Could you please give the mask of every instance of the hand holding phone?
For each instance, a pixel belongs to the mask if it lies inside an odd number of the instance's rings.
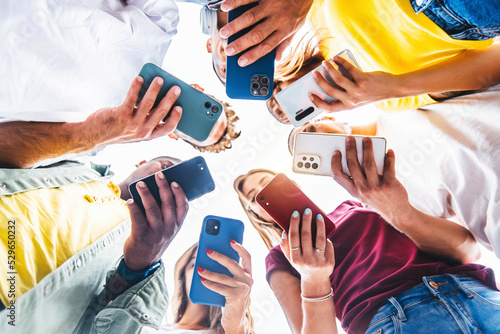
[[[170,167],[161,171],[170,185],[174,180],[183,190],[186,196],[189,201],[193,200],[215,189],[215,185],[207,165],[203,157],[199,156]],[[161,205],[161,200],[158,187],[155,180],[155,175],[151,175],[149,176],[134,182],[129,185],[129,191],[134,201],[144,212],[144,208],[141,197],[138,192],[137,187],[138,182],[144,182],[151,193],[159,205]]]
[[[333,176],[331,166],[332,157],[335,151],[340,151],[342,158],[341,163],[343,172],[350,175],[350,172],[347,166],[346,151],[346,139],[349,135],[334,134],[326,133],[297,133],[295,139],[293,151],[293,163],[292,170],[297,173],[310,174],[328,176]],[[382,137],[370,137],[373,143],[373,154],[377,172],[382,176],[386,149],[386,139]],[[351,136],[355,139],[357,150],[357,159],[362,166],[363,160],[363,152],[362,141],[365,136]]]
[[[230,298],[241,299],[239,294],[229,293],[227,289],[222,286],[215,284],[216,282],[235,287],[242,284],[251,285],[251,265],[249,265],[249,254],[240,246],[243,240],[244,224],[238,220],[216,216],[207,216],[204,220],[200,236],[189,297],[193,303],[225,307],[226,301],[226,295]],[[234,262],[239,263],[240,255],[246,260],[242,262],[243,266],[235,265]],[[221,275],[227,276],[232,279],[223,279]],[[202,276],[205,281],[202,281]]]
[[[331,235],[335,229],[335,225],[322,210],[318,208],[285,174],[279,173],[256,195],[256,201],[274,220],[284,231],[288,232],[290,220],[294,211],[303,212],[307,209],[311,209],[311,213],[315,218],[319,213],[324,218],[326,233],[327,237]],[[315,236],[316,230],[313,225],[312,230],[313,235]]]

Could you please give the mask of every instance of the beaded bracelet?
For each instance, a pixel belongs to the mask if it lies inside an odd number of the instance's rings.
[[[321,302],[327,300],[332,297],[333,297],[334,294],[333,289],[332,287],[330,293],[325,296],[316,298],[308,298],[303,296],[305,295],[301,294],[301,296],[302,300],[306,302]]]

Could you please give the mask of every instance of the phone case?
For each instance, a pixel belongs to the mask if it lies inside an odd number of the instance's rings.
[[[151,63],[147,63],[142,68],[139,75],[145,80],[141,88],[137,105],[141,101],[150,85],[156,76],[163,78],[164,83],[155,101],[154,108],[158,105],[170,88],[176,85],[181,88],[181,93],[172,107],[178,106],[182,106],[182,115],[177,127],[178,130],[194,139],[198,141],[203,141],[207,139],[221,114],[224,112],[221,104],[217,101],[155,65]],[[170,111],[166,118],[170,115]]]
[[[225,297],[207,288],[201,283],[197,268],[201,267],[210,271],[234,277],[227,268],[215,261],[209,258],[205,251],[208,249],[221,253],[239,263],[239,256],[235,250],[233,250],[230,244],[230,238],[241,244],[243,240],[244,224],[239,220],[215,216],[207,216],[204,219],[199,241],[189,298],[192,303],[225,307]],[[220,222],[219,228],[215,228],[210,229],[210,225],[213,220]],[[217,235],[212,234],[218,229]]]
[[[342,153],[342,166],[344,173],[351,175],[347,167],[345,141],[348,135],[331,134],[323,133],[296,133],[295,142],[293,152],[293,163],[292,170],[297,173],[332,176],[331,165],[331,161],[333,154],[337,149]],[[382,176],[386,149],[386,138],[380,137],[370,136],[372,140],[376,165],[378,174]],[[363,167],[363,158],[362,139],[367,136],[353,136],[356,140],[356,145],[358,157],[361,167]]]
[[[328,237],[334,232],[335,228],[334,224],[321,209],[320,209],[301,191],[299,187],[284,174],[280,173],[275,176],[256,196],[257,203],[267,212],[284,231],[288,232],[289,228],[289,222],[293,212],[296,210],[302,215],[305,209],[308,208],[312,210],[313,222],[317,214],[321,214],[325,221],[325,232]],[[312,233],[314,239],[316,232],[315,225],[313,223]]]
[[[242,53],[231,56],[227,56],[226,75],[226,93],[231,99],[268,100],[272,95],[273,90],[275,49],[269,53],[252,64],[245,67],[240,67],[237,62]],[[259,3],[252,3],[247,5],[241,6],[228,12],[228,22],[232,21]],[[249,32],[255,25],[242,30],[238,33],[233,35],[228,38],[228,44]]]
[[[334,86],[340,89],[331,78],[322,65],[318,67],[276,94],[276,99],[294,126],[298,127],[309,121],[324,111],[314,105],[309,98],[309,93],[315,94],[327,102],[337,101],[325,93],[316,82],[312,74],[316,70],[323,74],[326,79]],[[358,68],[360,68],[352,54],[349,50],[345,50],[337,55],[343,57]],[[334,63],[334,67],[336,67],[343,76],[352,79],[346,70]]]
[[[190,201],[200,197],[205,194],[215,190],[215,185],[205,160],[203,157],[200,156],[184,161],[179,164],[175,165],[161,171],[163,172],[169,184],[174,181],[178,183],[185,193],[188,200]],[[155,178],[154,174],[129,184],[129,191],[135,203],[139,205],[143,212],[145,212],[141,197],[139,195],[136,187],[138,182],[141,181],[145,182],[148,188],[153,195],[159,205],[161,205],[161,201],[158,187]]]

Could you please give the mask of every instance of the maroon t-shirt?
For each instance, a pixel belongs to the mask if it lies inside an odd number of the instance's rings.
[[[422,283],[422,277],[427,276],[447,274],[462,274],[475,278],[496,290],[493,270],[477,264],[454,264],[440,260],[421,251],[417,247],[410,239],[396,230],[375,212],[365,208],[358,202],[346,201],[328,216],[336,225],[336,230],[330,238],[335,248],[335,267],[330,279],[334,293],[335,310],[345,331],[349,333],[364,333],[376,312],[387,299]],[[299,272],[295,271],[282,252],[279,246],[272,248],[266,258],[267,280],[273,270],[283,270],[300,278]]]

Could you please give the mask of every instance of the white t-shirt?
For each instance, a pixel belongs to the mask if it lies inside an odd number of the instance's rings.
[[[378,124],[378,134],[387,138],[389,148],[395,149],[396,157],[396,166],[398,178],[408,190],[410,201],[416,208],[430,215],[446,218],[457,217],[456,221],[469,229],[478,242],[495,252],[500,258],[500,192],[499,188],[500,172],[500,84],[484,92],[461,97],[424,107],[419,110],[381,115]]]
[[[129,0],[126,7],[117,0],[3,0],[0,12],[0,35],[2,39],[0,50],[0,118],[33,121],[83,121],[94,111],[104,107],[112,107],[121,104],[133,79],[139,72],[144,63],[149,62],[161,65],[176,29],[179,19],[177,7],[173,0]]]
[[[141,334],[212,334],[214,333],[210,330],[192,330],[180,329],[176,329],[171,326],[167,325],[162,325],[158,331],[149,327],[143,327]]]

